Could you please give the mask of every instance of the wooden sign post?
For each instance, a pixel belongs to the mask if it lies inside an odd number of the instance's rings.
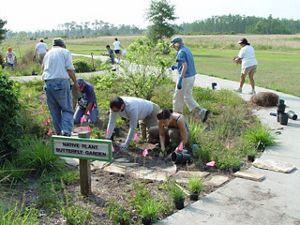
[[[91,194],[91,179],[90,164],[90,160],[96,160],[112,162],[112,144],[111,140],[94,139],[90,139],[90,132],[80,132],[78,138],[70,137],[59,136],[53,135],[52,138],[53,146],[54,150],[54,154],[59,156],[75,158],[79,158],[80,174],[80,186],[82,195],[87,196]]]

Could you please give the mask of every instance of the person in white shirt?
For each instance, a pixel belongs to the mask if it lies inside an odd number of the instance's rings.
[[[138,121],[143,121],[149,131],[150,127],[157,126],[157,119],[156,117],[159,110],[159,106],[153,102],[143,99],[135,97],[118,97],[111,98],[110,103],[110,112],[108,125],[106,135],[106,139],[111,139],[115,126],[115,122],[118,115],[129,120],[129,130],[126,141],[119,146],[121,150],[126,150],[130,143],[133,138],[135,130],[137,127]]]
[[[11,68],[12,71],[16,70],[15,69],[15,67],[17,63],[17,59],[16,55],[11,47],[9,47],[7,51],[7,52],[5,60],[6,61],[6,65]]]
[[[48,47],[46,43],[44,43],[43,39],[40,39],[40,42],[36,44],[35,48],[35,52],[34,59],[37,58],[38,62],[41,64],[42,64],[44,56],[45,56],[48,50]]]
[[[115,37],[115,41],[113,42],[114,50],[115,53],[117,57],[117,63],[120,63],[121,51],[122,47],[120,42],[117,37],[116,39]]]
[[[257,66],[257,62],[254,49],[250,44],[246,38],[243,38],[237,43],[240,44],[241,48],[237,57],[234,58],[234,62],[238,64],[242,63],[241,67],[241,71],[240,86],[236,91],[240,93],[242,92],[243,85],[244,85],[247,74],[249,75],[250,85],[251,83],[252,90],[249,94],[255,94],[255,88],[254,73],[256,72]]]
[[[56,38],[53,42],[53,48],[47,52],[44,58],[42,66],[43,71],[42,78],[45,83],[44,87],[47,99],[47,103],[57,135],[71,136],[72,131],[73,127],[73,113],[72,98],[70,82],[70,77],[74,83],[74,87],[78,90],[80,90],[76,81],[75,70],[72,61],[71,53],[67,50],[64,41],[60,38]]]

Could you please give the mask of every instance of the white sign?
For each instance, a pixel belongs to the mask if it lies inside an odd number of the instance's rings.
[[[94,139],[74,138],[70,137],[58,136],[53,135],[52,138],[54,149],[54,154],[57,155],[66,157],[77,158],[97,160],[103,161],[107,161],[112,162],[112,143],[110,140]]]

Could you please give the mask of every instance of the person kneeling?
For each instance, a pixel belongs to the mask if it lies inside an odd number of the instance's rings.
[[[157,114],[157,118],[159,122],[157,127],[151,127],[149,130],[149,135],[152,141],[157,143],[159,141],[161,147],[161,151],[165,153],[167,144],[168,146],[169,144],[171,148],[176,148],[182,141],[183,147],[188,144],[188,139],[189,133],[187,125],[185,119],[183,115],[179,113],[176,113],[169,109],[163,109]]]
[[[95,123],[97,120],[99,112],[98,110],[95,93],[92,85],[82,79],[78,79],[77,82],[81,95],[81,97],[79,98],[77,106],[74,115],[73,120],[74,118],[74,124],[80,124],[82,120],[83,121],[87,121],[93,123]]]

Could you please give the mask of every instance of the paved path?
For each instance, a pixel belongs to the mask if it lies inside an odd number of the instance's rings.
[[[263,182],[258,182],[237,178],[191,205],[163,220],[157,223],[160,225],[168,224],[177,225],[195,225],[200,224],[223,225],[244,225],[248,224],[275,225],[300,225],[300,175],[298,169],[289,174],[278,173],[251,167],[248,171],[265,174],[266,178]],[[269,112],[276,112],[275,108],[255,110],[255,112],[262,122],[274,130],[283,127],[282,134],[276,136],[277,145],[266,149],[261,158],[283,161],[292,163],[298,168],[300,168],[300,120],[295,121],[289,120],[288,126],[282,126],[276,122],[276,117],[269,116]],[[235,89],[239,86],[237,82],[201,75],[197,75],[195,86],[210,87],[212,82],[217,82],[219,88]],[[284,98],[289,110],[292,110],[300,114],[300,98],[281,93],[276,92],[283,100]],[[240,95],[247,100],[252,96],[245,94]],[[261,88],[257,88],[257,92],[270,90]],[[245,85],[245,92],[250,91],[249,85]]]

